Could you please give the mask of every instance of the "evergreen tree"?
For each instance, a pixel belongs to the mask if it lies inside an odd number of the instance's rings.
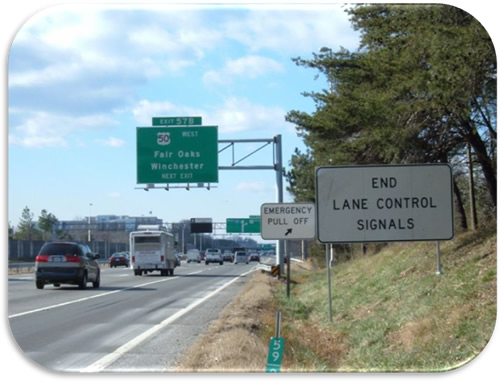
[[[53,231],[54,227],[58,222],[58,219],[51,213],[47,213],[46,209],[42,209],[40,217],[39,215],[38,224],[39,227],[44,233],[45,238],[49,238]]]
[[[33,219],[34,215],[27,206],[23,210],[20,221],[17,228],[16,238],[21,239],[28,240],[32,240],[37,239],[40,235],[40,231],[36,228],[35,223]]]
[[[306,195],[314,197],[314,192],[304,190],[314,184],[312,169],[319,165],[457,162],[463,162],[466,146],[471,145],[482,172],[482,180],[489,192],[489,205],[496,209],[496,60],[493,44],[487,33],[477,20],[460,9],[445,5],[360,5],[349,10],[354,28],[361,32],[361,47],[355,53],[342,49],[336,52],[324,47],[308,61],[299,57],[294,59],[297,65],[315,69],[329,81],[330,87],[321,92],[303,93],[314,100],[317,109],[311,114],[295,111],[288,112],[286,119],[295,124],[308,149],[306,154],[296,152],[291,161],[293,168],[287,175],[290,185],[289,190],[299,201]]]

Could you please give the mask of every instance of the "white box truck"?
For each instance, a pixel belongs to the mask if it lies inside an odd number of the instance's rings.
[[[130,233],[130,266],[136,276],[159,270],[162,276],[173,276],[176,262],[175,251],[175,243],[173,235],[167,232],[159,226],[142,226],[140,225],[136,231]]]

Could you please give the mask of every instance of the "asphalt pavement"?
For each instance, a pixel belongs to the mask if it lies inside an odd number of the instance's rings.
[[[101,268],[101,287],[95,290],[89,282],[87,289],[81,290],[76,286],[64,285],[58,288],[47,284],[43,290],[36,289],[34,274],[14,275],[8,277],[8,315],[13,338],[25,356],[46,370],[64,372],[161,372],[171,370],[184,352],[220,313],[252,276],[257,264],[199,264],[182,262],[181,266],[176,268],[174,276],[160,276],[158,272],[142,276],[134,276],[132,270],[125,268]]]

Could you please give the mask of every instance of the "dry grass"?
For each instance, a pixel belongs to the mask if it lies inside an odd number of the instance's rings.
[[[431,342],[434,327],[432,318],[423,318],[423,319],[407,322],[401,328],[388,337],[389,342],[401,346],[406,351],[412,350],[416,343],[423,344],[427,344]]]
[[[210,326],[206,334],[195,343],[178,365],[177,371],[202,372],[264,372],[269,338],[274,335],[274,316],[277,309],[282,312],[281,336],[285,338],[285,348],[281,372],[419,371],[440,371],[453,369],[469,361],[481,352],[491,336],[496,321],[497,285],[497,257],[496,232],[464,233],[441,245],[443,275],[435,275],[435,243],[392,244],[376,254],[333,267],[333,325],[327,323],[326,287],[325,270],[317,269],[316,263],[292,264],[291,281],[291,298],[286,298],[286,284],[261,273],[256,274],[241,293]]]
[[[179,372],[264,372],[267,359],[268,344],[263,342],[259,336],[259,332],[264,331],[272,324],[272,318],[268,315],[269,305],[273,304],[272,285],[276,281],[267,275],[260,273],[256,273],[243,290],[224,310],[218,319],[212,322],[206,333],[194,343],[178,363],[174,371]]]

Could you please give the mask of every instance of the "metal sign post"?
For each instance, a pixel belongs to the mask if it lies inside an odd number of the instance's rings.
[[[442,273],[441,265],[440,252],[440,242],[438,241],[436,241],[436,249],[437,265],[437,269],[436,273],[437,275],[441,275]]]
[[[280,337],[281,316],[281,312],[278,311],[276,315],[276,326],[275,337],[271,337],[269,345],[268,357],[267,362],[266,369],[266,373],[278,373],[280,372],[283,355],[285,338]]]
[[[325,245],[325,257],[327,270],[328,288],[328,293],[329,315],[329,321],[331,324],[333,320],[332,315],[332,303],[331,282],[331,277],[330,254],[332,245],[329,243]]]
[[[287,294],[287,298],[290,298],[290,288],[291,264],[291,256],[288,255],[287,242],[287,240],[284,240],[284,253],[285,257],[287,260],[287,277],[286,275],[287,281],[286,288]]]

